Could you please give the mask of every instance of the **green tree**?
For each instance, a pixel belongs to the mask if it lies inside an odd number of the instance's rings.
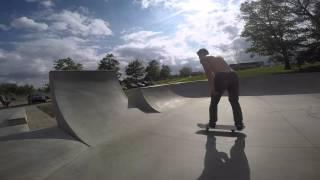
[[[57,70],[66,70],[64,71],[71,70],[82,70],[83,68],[82,64],[78,63],[76,63],[70,58],[66,58],[64,59],[60,59],[55,61],[54,65],[54,69]]]
[[[49,93],[50,91],[50,86],[47,82],[46,84],[43,85],[45,86],[40,87],[38,90],[38,91],[46,93]]]
[[[183,67],[179,72],[181,77],[186,77],[191,75],[192,71],[193,70],[189,67]]]
[[[3,83],[5,84],[0,84],[0,94],[9,95],[26,95],[31,93],[35,91],[35,89],[33,85],[26,84],[21,86],[18,85],[13,83]]]
[[[4,94],[6,95],[12,93],[16,94],[18,89],[18,85],[13,83],[4,83],[0,85],[0,94]]]
[[[251,47],[248,48],[247,51],[252,53],[256,53],[260,55],[274,56],[281,57],[279,60],[284,62],[285,66],[285,69],[291,69],[290,61],[290,57],[293,56],[296,49],[304,39],[306,37],[300,36],[303,32],[303,28],[298,24],[302,23],[292,16],[291,10],[286,0],[259,0],[257,1],[247,1],[241,4],[241,11],[242,19],[244,19],[245,23],[244,29],[241,35],[251,42]]]
[[[320,1],[318,0],[285,0],[285,1],[291,10],[291,12],[301,19],[301,18],[306,21],[308,21],[312,24],[311,29],[313,31],[319,35],[320,33]]]
[[[171,74],[171,70],[169,66],[167,65],[162,65],[162,67],[160,71],[160,79],[164,80],[162,79],[168,79],[169,78]]]
[[[26,84],[22,86],[18,86],[18,90],[16,91],[19,91],[15,94],[19,95],[23,95],[30,94],[36,91],[35,90],[35,89],[33,85]]]
[[[137,83],[142,80],[145,74],[145,67],[144,67],[142,62],[137,59],[128,64],[125,71],[128,78],[127,78],[130,82]]]
[[[155,61],[157,60],[153,60],[149,62],[147,67],[146,68],[146,78],[144,79],[148,80],[155,81],[159,79],[160,73],[160,66],[159,62]]]
[[[121,75],[121,73],[119,71],[120,67],[119,69],[119,64],[120,64],[118,60],[116,60],[115,56],[112,54],[108,54],[101,60],[100,61],[98,65],[98,70],[112,70],[116,71],[118,77],[122,76]]]
[[[297,61],[299,65],[304,63],[304,61],[311,62],[320,61],[320,1],[318,0],[287,0],[287,1],[292,13],[296,16],[295,17],[301,21],[301,24],[305,24],[304,25],[306,29],[306,33],[304,33],[306,40],[303,44],[305,45],[305,47],[298,50]]]

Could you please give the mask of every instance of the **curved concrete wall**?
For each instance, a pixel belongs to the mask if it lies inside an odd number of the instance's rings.
[[[320,73],[292,73],[290,74],[278,74],[262,76],[255,77],[243,79],[240,80],[240,94],[246,96],[251,96],[272,95],[278,95],[301,94],[305,94],[320,93],[320,85],[319,81]]]
[[[140,88],[136,88],[125,91],[128,98],[128,107],[131,108],[137,108],[144,112],[149,113],[156,113],[160,112],[158,111],[151,106],[144,96]]]
[[[275,95],[298,94],[305,94],[316,93],[320,92],[320,83],[318,83],[320,75],[320,73],[298,73],[294,74],[280,74],[260,76],[248,78],[240,79],[240,95],[245,96]],[[181,96],[194,98],[199,97],[209,97],[208,86],[208,81],[197,81],[195,82],[183,83],[171,84],[170,87],[173,92]]]
[[[128,90],[127,93],[129,101],[130,106],[139,108],[141,110],[145,112],[165,112],[180,106],[184,104],[188,101],[188,99],[184,97],[178,95],[173,92],[172,91],[169,85],[162,85],[160,86],[154,86],[143,88],[139,88]]]
[[[170,84],[170,88],[174,93],[184,97],[194,98],[205,97],[209,97],[209,93],[208,82],[206,81],[194,81],[196,82],[178,83],[174,84]]]
[[[105,141],[114,126],[113,122],[117,121],[120,123],[123,118],[122,114],[127,114],[123,111],[127,109],[127,99],[123,92],[121,87],[115,74],[113,71],[52,71],[50,74],[50,83],[52,92],[53,102],[56,112],[58,125],[70,134],[89,145],[93,145]]]

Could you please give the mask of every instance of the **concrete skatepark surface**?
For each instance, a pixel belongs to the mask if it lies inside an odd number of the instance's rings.
[[[136,108],[128,107],[128,100],[122,91],[113,72],[101,71],[103,72],[75,72],[51,72],[50,77],[51,84],[59,127],[26,132],[0,137],[0,175],[1,179],[145,179],[198,179],[202,180],[223,179],[277,179],[310,179],[315,180],[319,178],[320,156],[320,84],[311,81],[319,77],[320,73],[280,75],[277,82],[275,76],[258,79],[247,80],[242,90],[245,95],[240,99],[246,126],[245,131],[233,134],[228,132],[205,132],[197,127],[197,123],[206,123],[208,119],[208,107],[211,99],[205,96],[207,91],[191,83],[178,85],[170,87],[171,92],[178,96],[189,97],[188,101],[160,113],[145,113]],[[219,105],[219,124],[232,124],[232,112],[227,97],[223,97]],[[200,91],[189,91],[196,88]],[[284,81],[291,84],[284,85]]]

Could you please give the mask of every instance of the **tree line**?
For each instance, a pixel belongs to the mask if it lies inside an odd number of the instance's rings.
[[[113,54],[108,54],[98,62],[97,70],[115,70],[119,79],[122,75],[124,77],[120,82],[123,87],[128,88],[138,87],[142,86],[151,85],[156,81],[169,79],[173,76],[172,71],[169,65],[163,64],[162,65],[156,60],[150,60],[145,67],[144,63],[145,64],[142,60],[136,59],[128,63],[124,70],[125,74],[121,74],[120,69],[120,63]],[[74,61],[70,58],[65,58],[63,59],[59,59],[54,62],[54,70],[83,70],[83,65]],[[188,67],[181,68],[179,76],[184,77],[192,75],[192,68]]]
[[[0,85],[0,95],[6,95],[10,97],[21,96],[23,96],[31,94],[37,92],[48,93],[49,91],[49,85],[47,84],[40,88],[36,88],[32,85],[31,84],[19,85],[15,83],[3,83],[1,84]]]
[[[131,88],[145,86],[154,84],[155,81],[164,80],[174,77],[171,70],[170,66],[163,64],[162,65],[156,60],[151,60],[145,67],[143,60],[135,59],[128,64],[125,68],[125,74],[123,80],[119,80],[122,86],[126,89]],[[13,83],[2,83],[0,86],[0,95],[7,95],[11,97],[18,96],[28,95],[37,92],[48,93],[50,90],[49,84],[45,84],[43,87],[37,88],[30,84],[20,85]],[[120,63],[113,54],[108,54],[100,60],[98,64],[97,70],[115,70],[119,79],[122,75],[120,71]],[[62,58],[54,61],[53,69],[66,71],[71,70],[83,70],[83,65],[80,63],[76,63],[73,59],[69,58]],[[184,77],[189,76],[193,74],[191,67],[183,67],[180,71],[179,76]]]
[[[294,63],[299,65],[299,66],[306,62],[312,62],[320,61],[320,0],[315,0],[247,0],[240,5],[241,17],[245,23],[244,29],[240,35],[251,42],[251,46],[246,50],[248,52],[261,55],[270,56],[272,60],[284,63],[284,69],[291,69],[291,64]]]

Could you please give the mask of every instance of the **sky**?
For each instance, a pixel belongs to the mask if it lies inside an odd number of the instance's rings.
[[[48,72],[53,69],[54,60],[70,57],[78,63],[83,64],[84,69],[95,70],[100,60],[108,53],[113,53],[120,62],[122,71],[130,61],[137,59],[143,60],[146,65],[148,61],[155,59],[162,64],[169,65],[174,73],[178,73],[179,69],[185,66],[191,67],[195,72],[203,70],[196,54],[197,50],[201,48],[207,48],[211,55],[224,57],[228,63],[255,61],[258,57],[252,58],[244,50],[250,45],[246,40],[240,37],[244,24],[240,17],[240,4],[245,0],[1,0],[0,5],[0,83],[8,82],[22,84],[28,83],[40,87],[48,82]]]

